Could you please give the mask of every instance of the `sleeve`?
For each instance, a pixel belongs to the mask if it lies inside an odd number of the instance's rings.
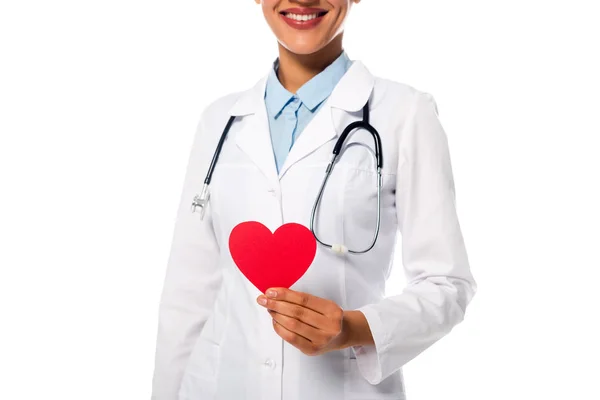
[[[177,214],[159,308],[158,329],[155,356],[155,364],[152,382],[152,400],[176,400],[185,368],[195,342],[211,312],[221,283],[222,277],[218,264],[219,248],[213,229],[211,208],[209,203],[203,220],[200,220],[199,213],[191,213],[191,206],[194,195],[201,190],[212,153],[205,127],[205,110],[200,120],[192,146]]]
[[[417,91],[399,142],[399,158],[395,196],[398,225],[402,238],[402,261],[408,284],[401,294],[384,298],[376,304],[368,304],[358,309],[365,315],[373,336],[375,345],[353,347],[360,373],[370,384],[377,384],[397,371],[404,365],[448,333],[457,324],[463,320],[466,308],[476,291],[476,283],[471,273],[464,242],[456,212],[454,184],[447,137],[438,117],[437,104],[430,93]]]

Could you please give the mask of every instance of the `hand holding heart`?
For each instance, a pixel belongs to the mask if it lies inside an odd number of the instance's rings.
[[[348,327],[345,321],[345,313],[337,304],[332,301],[308,294],[277,286],[266,291],[267,296],[261,295],[257,297],[257,302],[266,308],[272,317],[276,333],[283,339],[294,346],[307,355],[317,355],[347,347],[348,341]]]
[[[254,221],[239,223],[232,231],[229,240],[230,253],[241,273],[260,291],[267,294],[258,296],[257,302],[267,308],[273,319],[274,329],[279,336],[308,355],[317,355],[351,346],[368,345],[375,344],[366,317],[359,311],[344,311],[333,301],[289,289],[309,268],[315,256],[316,250],[316,241],[310,230],[299,224],[289,223],[281,226],[273,233],[261,223]]]

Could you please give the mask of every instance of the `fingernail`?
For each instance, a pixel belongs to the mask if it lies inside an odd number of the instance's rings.
[[[277,293],[275,290],[267,290],[266,295],[270,297],[276,297]]]
[[[262,305],[266,305],[267,304],[267,300],[266,298],[261,296],[261,297],[258,298],[258,303]]]

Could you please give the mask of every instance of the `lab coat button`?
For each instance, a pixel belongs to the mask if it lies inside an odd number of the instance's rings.
[[[265,367],[267,367],[273,369],[275,368],[275,364],[274,360],[270,359],[267,359],[264,363]]]

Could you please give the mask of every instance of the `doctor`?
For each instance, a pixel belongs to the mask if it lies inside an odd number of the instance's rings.
[[[398,400],[406,398],[401,367],[440,339],[464,318],[465,311],[476,290],[456,213],[454,185],[447,138],[438,118],[434,97],[409,85],[373,76],[362,62],[350,59],[342,45],[344,23],[355,0],[256,0],[279,43],[279,56],[252,88],[220,97],[203,110],[191,152],[179,208],[161,301],[152,394],[152,400]],[[244,221],[259,221],[272,231],[289,222],[311,227],[311,213],[338,138],[346,126],[363,118],[363,106],[368,105],[369,121],[381,137],[382,156],[379,236],[373,247],[365,253],[337,252],[319,243],[309,270],[289,289],[274,287],[262,294],[240,271],[229,254],[228,239],[233,228]],[[357,129],[350,134],[324,188],[313,230],[324,243],[341,243],[349,249],[362,249],[369,246],[377,229],[378,178],[373,136],[366,129]],[[224,127],[233,118],[210,183],[210,198],[203,218],[189,210],[193,199],[201,190]],[[384,291],[397,244],[401,246],[401,265],[409,282],[401,294],[385,297]]]

